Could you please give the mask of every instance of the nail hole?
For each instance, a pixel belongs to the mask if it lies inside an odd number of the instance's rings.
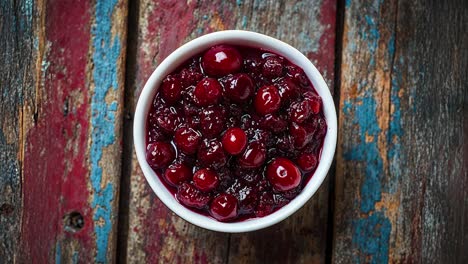
[[[10,204],[5,203],[0,206],[0,215],[7,215],[11,214],[14,210],[14,207]]]
[[[84,219],[81,213],[75,211],[67,214],[63,217],[65,229],[66,231],[75,232],[79,231],[80,230],[84,227]]]

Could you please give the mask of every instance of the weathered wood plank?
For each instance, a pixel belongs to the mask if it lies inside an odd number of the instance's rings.
[[[468,6],[466,1],[424,1],[386,0],[382,1],[346,1],[346,7],[341,68],[340,117],[340,132],[337,158],[335,224],[333,259],[336,263],[360,262],[375,263],[466,263],[468,258],[466,251],[468,230],[467,225],[468,199],[468,149],[466,124],[468,111],[467,75],[468,59],[468,37],[465,33],[468,28]]]
[[[311,3],[304,1],[281,2],[273,1],[188,1],[187,3],[178,1],[155,1],[143,0],[138,3],[138,30],[135,37],[138,44],[134,47],[136,60],[134,66],[135,76],[130,76],[126,110],[132,115],[138,95],[148,77],[158,64],[171,52],[184,42],[209,32],[226,29],[242,29],[251,30],[275,36],[296,46],[317,64],[331,86],[334,71],[335,11],[335,1],[324,0]],[[270,229],[256,233],[233,235],[229,243],[229,235],[211,232],[191,225],[173,214],[156,198],[139,169],[134,153],[133,161],[128,163],[128,175],[131,188],[129,198],[128,238],[126,260],[131,263],[135,263],[147,261],[164,263],[169,261],[177,263],[197,262],[206,263],[270,261],[284,262],[288,257],[290,262],[323,262],[326,243],[328,192],[328,182],[326,182],[310,203],[289,220]],[[131,137],[131,120],[126,125],[126,137]],[[285,245],[293,245],[296,247],[282,247]],[[129,155],[131,146],[127,146]],[[273,244],[274,240],[282,243]]]
[[[29,91],[33,85],[34,81],[30,73],[34,67],[33,47],[34,35],[32,12],[34,12],[34,7],[29,1],[0,1],[0,66],[0,120],[0,248],[0,263],[12,263],[18,259],[16,254],[20,249],[18,237],[21,229],[21,211],[22,207],[21,196],[21,175],[22,143],[19,139],[23,133],[21,127],[23,112],[21,107]]]
[[[19,5],[15,3],[2,8],[25,20],[17,21],[13,16],[10,28],[18,30],[16,37],[8,39],[13,56],[1,61],[6,65],[15,65],[5,71],[8,86],[2,84],[3,96],[23,94],[21,99],[6,101],[6,121],[2,116],[3,134],[7,135],[4,146],[10,147],[9,159],[13,160],[12,166],[23,165],[2,175],[0,182],[11,179],[10,192],[16,195],[11,198],[2,191],[1,199],[18,199],[13,206],[11,220],[1,227],[7,229],[5,241],[14,241],[5,248],[5,259],[25,263],[35,262],[40,263],[62,262],[99,263],[111,262],[115,260],[117,206],[120,177],[121,114],[123,107],[123,81],[126,32],[126,18],[127,5],[125,0],[72,1],[38,0]]]

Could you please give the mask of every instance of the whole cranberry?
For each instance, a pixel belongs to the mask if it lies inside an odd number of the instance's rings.
[[[194,154],[197,150],[200,144],[201,140],[201,134],[197,131],[189,127],[182,127],[178,129],[175,131],[174,142],[180,151],[187,154]]]
[[[298,123],[302,123],[310,117],[312,113],[312,106],[309,100],[308,101],[307,99],[300,102],[295,102],[290,105],[289,112],[290,117],[291,121]]]
[[[299,89],[295,83],[294,82],[290,77],[285,77],[275,82],[275,86],[278,88],[281,99],[283,103],[284,104],[285,104],[292,100],[296,99],[299,95]]]
[[[249,184],[241,180],[237,179],[231,185],[226,191],[228,193],[234,196],[238,199],[239,211],[242,213],[253,213],[258,202],[258,187],[254,184]]]
[[[182,84],[181,83],[177,77],[170,75],[163,80],[163,81],[161,89],[162,93],[162,97],[166,100],[167,103],[172,104],[178,101],[181,97]]]
[[[296,162],[301,169],[302,170],[306,172],[309,172],[315,169],[317,165],[317,158],[314,154],[308,153],[303,153],[296,161]]]
[[[204,193],[197,189],[196,187],[189,183],[184,182],[180,185],[176,194],[176,198],[183,204],[190,207],[201,209],[208,205],[209,201],[211,200],[211,196],[207,193]]]
[[[267,57],[263,66],[263,70],[262,72],[264,76],[271,78],[281,77],[282,76],[283,68],[282,60],[280,57],[274,56],[269,56],[271,57]]]
[[[196,187],[200,190],[206,192],[212,191],[213,190],[218,186],[219,182],[219,178],[216,172],[208,168],[209,169],[202,169],[197,171],[193,176],[193,182],[195,186]]]
[[[156,112],[156,121],[157,125],[161,128],[168,134],[173,135],[174,131],[179,125],[183,123],[184,119],[181,114],[179,109],[175,107],[169,107],[160,110]]]
[[[169,165],[167,169],[165,170],[164,175],[164,176],[168,183],[169,183],[174,186],[178,186],[180,183],[191,179],[192,175],[192,171],[185,165],[181,163],[174,163],[170,165]]]
[[[223,131],[226,124],[225,121],[225,111],[223,108],[216,106],[210,106],[201,112],[200,121],[200,129],[204,137],[208,138],[212,138],[217,136]]]
[[[254,92],[255,86],[252,79],[247,74],[243,73],[231,75],[226,78],[224,82],[224,92],[227,97],[231,100],[236,103],[244,103],[252,96]]]
[[[227,158],[222,146],[221,142],[217,140],[204,140],[203,143],[198,152],[198,158],[201,164],[207,167],[211,167],[216,169],[221,167],[225,165],[227,161]]]
[[[242,57],[240,53],[234,47],[227,45],[218,45],[211,48],[203,55],[202,60],[202,66],[206,74],[213,76],[221,76],[225,75],[239,71],[242,65]]]
[[[281,103],[281,99],[278,90],[275,86],[264,86],[258,90],[256,95],[254,104],[256,112],[261,115],[264,115],[273,113],[277,111],[280,107]]]
[[[227,130],[223,136],[222,141],[223,146],[226,151],[227,152],[232,155],[237,155],[241,153],[245,148],[247,143],[247,138],[246,134],[241,128],[235,127]]]
[[[309,85],[309,81],[304,72],[302,69],[295,65],[289,65],[287,66],[286,67],[287,75],[290,76],[295,83],[304,87]]]
[[[210,212],[212,216],[216,219],[220,221],[226,221],[231,220],[237,217],[238,213],[238,202],[237,198],[230,194],[224,193],[223,193],[218,196],[214,198],[210,206]]]
[[[269,181],[274,188],[279,191],[287,191],[295,188],[300,185],[301,179],[301,173],[297,166],[291,161],[285,158],[276,158],[268,165],[266,171],[266,175]]]
[[[314,135],[314,131],[312,127],[305,127],[293,122],[290,126],[289,131],[294,140],[294,145],[297,149],[301,149],[307,145],[307,144],[313,140]]]
[[[163,168],[169,165],[175,158],[175,153],[173,148],[170,144],[165,142],[164,142],[159,141],[148,144],[146,154],[146,159],[151,167],[159,169],[159,168]]]
[[[220,84],[216,79],[212,78],[203,78],[197,85],[193,93],[193,99],[196,105],[204,107],[205,106],[216,104],[218,103],[222,95],[222,88]]]
[[[243,168],[255,168],[259,167],[265,162],[266,156],[266,150],[265,145],[259,142],[255,141],[248,145],[246,149],[242,155],[239,159],[239,165]]]

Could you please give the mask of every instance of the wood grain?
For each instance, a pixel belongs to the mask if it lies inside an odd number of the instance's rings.
[[[17,1],[1,9],[14,13],[8,14],[6,22],[2,21],[2,35],[8,35],[7,53],[2,53],[2,65],[11,65],[6,68],[6,84],[2,83],[2,96],[11,98],[2,102],[7,120],[2,120],[1,146],[9,151],[6,170],[0,179],[1,195],[2,212],[0,216],[2,232],[0,255],[0,262],[41,263],[62,262],[71,263],[114,262],[116,241],[115,237],[120,171],[120,149],[123,100],[123,81],[126,32],[126,2],[121,0],[76,1],[38,0],[25,2]]]
[[[128,161],[125,170],[128,174],[130,186],[128,212],[128,239],[125,243],[127,248],[125,259],[130,263],[137,263],[146,261],[164,263],[170,261],[174,263],[213,263],[283,262],[324,263],[325,256],[328,204],[328,182],[324,183],[322,188],[304,208],[287,221],[266,230],[249,234],[228,235],[204,230],[189,224],[172,213],[156,198],[143,177],[132,150],[127,145],[128,153],[133,155],[132,162]],[[135,75],[128,78],[129,90],[126,105],[129,115],[133,115],[138,94],[151,73],[164,58],[181,44],[206,33],[227,29],[245,29],[267,34],[288,42],[306,54],[319,68],[324,74],[329,84],[333,88],[335,25],[335,1],[315,1],[311,3],[304,1],[277,2],[273,1],[188,1],[187,3],[178,1],[155,1],[141,0],[136,8],[138,30],[133,37],[137,43],[134,48],[136,61],[128,67],[135,69]],[[131,137],[131,120],[125,123],[127,137]]]
[[[468,157],[466,124],[468,99],[467,95],[468,37],[465,33],[468,25],[468,10],[466,1],[420,1],[393,0],[389,1],[346,1],[341,69],[339,137],[336,178],[336,196],[333,259],[335,263],[363,262],[374,263],[466,263],[468,257],[466,253],[467,243],[468,179],[467,175]]]

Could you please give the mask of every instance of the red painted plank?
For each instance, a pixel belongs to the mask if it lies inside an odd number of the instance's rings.
[[[20,238],[21,242],[20,261],[27,262],[33,260],[39,263],[70,261],[84,263],[113,261],[116,243],[115,237],[120,165],[120,123],[122,99],[123,72],[125,48],[120,46],[125,42],[125,22],[126,2],[98,0],[94,5],[87,1],[62,1],[52,0],[45,3],[37,0],[37,40],[36,87],[31,99],[26,102],[23,127],[24,133],[23,190],[23,212]],[[108,91],[104,107],[100,113],[95,112],[96,96],[102,91]],[[101,134],[117,139],[104,146],[94,134],[97,129]],[[108,72],[116,72],[115,77],[100,76],[96,69],[111,68]],[[109,37],[98,43],[109,51],[106,58],[96,47],[96,41],[105,38],[107,33]],[[113,122],[111,127],[96,119],[102,112]],[[116,27],[111,40],[111,31],[105,27],[113,22]],[[110,56],[115,47],[118,58]],[[105,153],[100,156],[94,154],[97,150]],[[94,160],[105,162],[95,165]],[[105,200],[108,195],[113,198],[109,201]],[[100,178],[95,177],[98,169]],[[101,84],[108,82],[108,88]],[[104,60],[108,66],[101,64]],[[105,209],[106,215],[100,212]]]

